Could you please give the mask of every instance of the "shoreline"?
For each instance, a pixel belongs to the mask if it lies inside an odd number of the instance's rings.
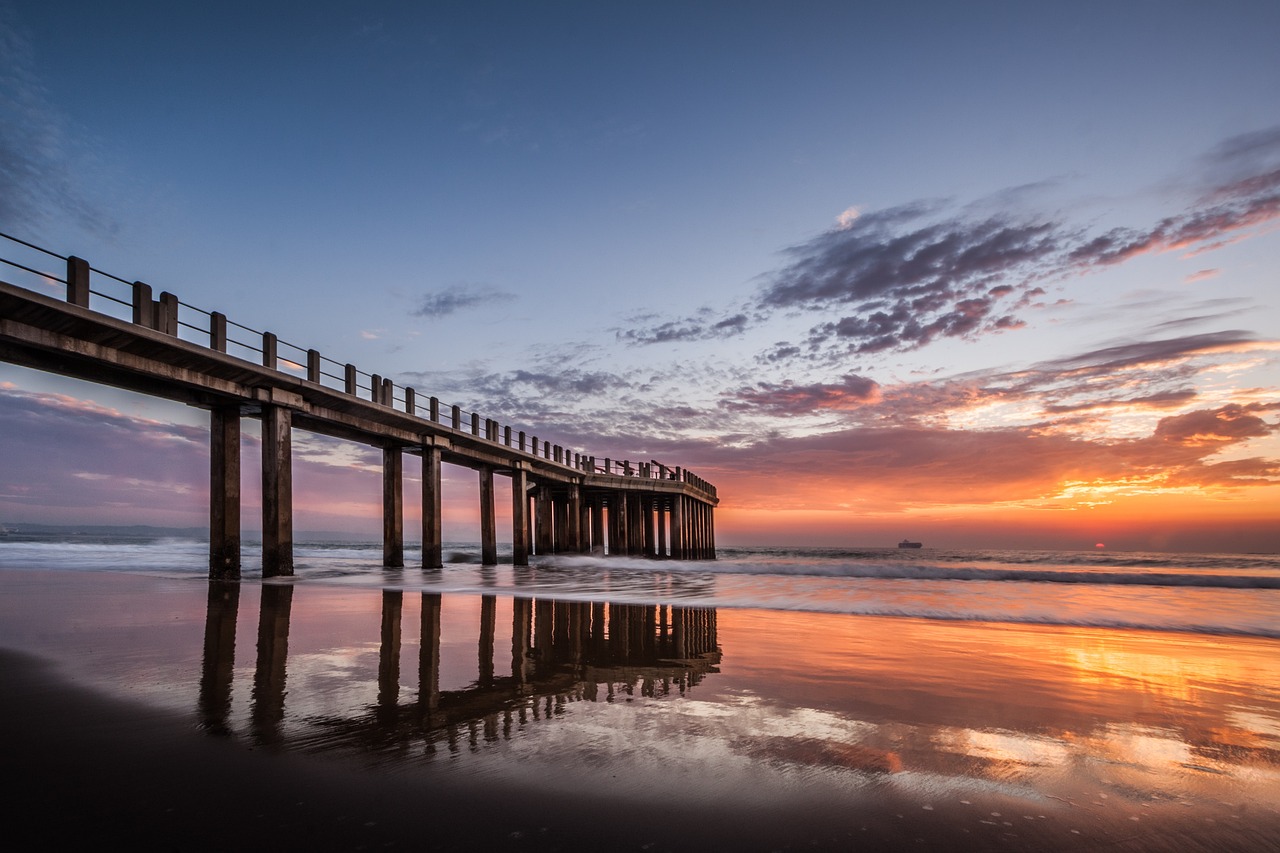
[[[712,629],[684,661],[634,645],[677,613],[621,605],[608,617],[612,635],[632,646],[594,646],[592,605],[534,600],[528,647],[519,645],[520,610],[509,596],[399,594],[392,590],[240,582],[229,610],[201,585],[137,574],[0,572],[0,675],[7,688],[0,720],[12,734],[4,765],[21,784],[12,804],[20,835],[54,846],[102,839],[161,849],[562,849],[1123,850],[1270,850],[1280,836],[1280,748],[1267,727],[1280,717],[1274,643],[1016,626],[968,625],[773,611],[691,611],[681,617],[686,644]],[[439,704],[423,717],[424,666],[430,666]],[[222,704],[214,727],[207,716],[211,697]],[[427,655],[428,624],[440,639]]]

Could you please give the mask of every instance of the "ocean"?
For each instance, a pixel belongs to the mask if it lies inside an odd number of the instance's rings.
[[[510,551],[499,550],[499,567],[481,567],[478,543],[445,543],[445,569],[422,571],[420,549],[407,545],[404,569],[383,569],[379,543],[313,541],[295,544],[295,570],[298,581],[427,592],[548,596],[567,601],[606,601],[836,613],[957,621],[1101,627],[1280,638],[1280,555],[1135,552],[779,547],[747,548],[720,547],[716,561],[656,561],[639,558],[566,555],[534,556],[528,569],[510,566]],[[0,568],[128,571],[176,577],[206,575],[208,544],[197,539],[131,534],[23,533],[15,530],[0,540]],[[260,577],[261,562],[255,542],[242,549],[245,578]]]
[[[208,582],[206,543],[188,536],[23,532],[0,536],[0,670],[7,688],[0,723],[13,733],[9,771],[30,780],[13,811],[53,844],[105,839],[177,849],[273,846],[485,850],[842,850],[1175,851],[1280,849],[1280,555],[1251,555],[864,548],[721,548],[716,561],[684,562],[573,555],[535,556],[530,567],[481,566],[475,544],[446,544],[444,568],[425,571],[411,546],[403,568],[383,568],[380,545],[336,541],[297,544],[294,577],[262,580],[253,543],[245,544],[242,582]]]

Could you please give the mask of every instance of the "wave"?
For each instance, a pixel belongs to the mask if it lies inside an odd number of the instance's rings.
[[[841,559],[808,560],[792,559],[783,561],[727,560],[687,562],[677,561],[654,562],[624,558],[606,558],[557,556],[547,564],[579,568],[598,567],[602,569],[626,568],[668,571],[685,574],[710,574],[775,575],[787,577],[808,576],[833,578],[928,581],[960,581],[1112,585],[1133,586],[1220,588],[1231,589],[1280,589],[1280,574],[1228,573],[1221,571],[1118,571],[1092,568],[1050,567],[1026,568],[1010,566],[941,565],[934,563],[883,561],[879,562],[852,562]]]

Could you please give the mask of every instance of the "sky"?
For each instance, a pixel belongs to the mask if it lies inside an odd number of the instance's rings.
[[[1280,281],[1280,5],[1273,2],[881,3],[840,2],[544,3],[0,2],[0,230],[260,330],[583,453],[684,466],[718,486],[717,543],[888,547],[905,537],[942,547],[1280,551]],[[0,523],[207,524],[207,412],[0,364]],[[381,455],[374,449],[300,432],[295,441],[296,527],[377,534]],[[445,539],[475,537],[475,474],[451,467],[446,477]],[[254,521],[256,427],[245,423],[245,526]],[[0,239],[0,258],[28,262],[22,248]]]

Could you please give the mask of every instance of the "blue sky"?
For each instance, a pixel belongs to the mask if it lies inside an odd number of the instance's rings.
[[[1277,235],[1280,152],[1280,7],[1273,3],[879,4],[849,3],[387,3],[229,4],[0,2],[0,230],[155,287],[343,361],[590,452],[688,465],[722,487],[721,528],[747,541],[767,520],[773,541],[876,541],[904,528],[941,543],[1025,528],[1023,543],[1075,544],[1106,534],[1133,547],[1173,546],[1166,526],[1231,510],[1188,548],[1242,541],[1271,548],[1278,490]],[[201,427],[202,413],[0,365],[1,390],[44,412],[70,411],[57,393],[142,419],[125,432]],[[66,517],[65,484],[24,471],[1,483],[0,517]],[[165,498],[99,470],[105,516],[137,520]],[[362,452],[318,440],[311,464],[341,469]],[[0,442],[39,455],[39,436],[12,419]],[[191,487],[179,515],[201,523],[200,476],[182,474]]]

